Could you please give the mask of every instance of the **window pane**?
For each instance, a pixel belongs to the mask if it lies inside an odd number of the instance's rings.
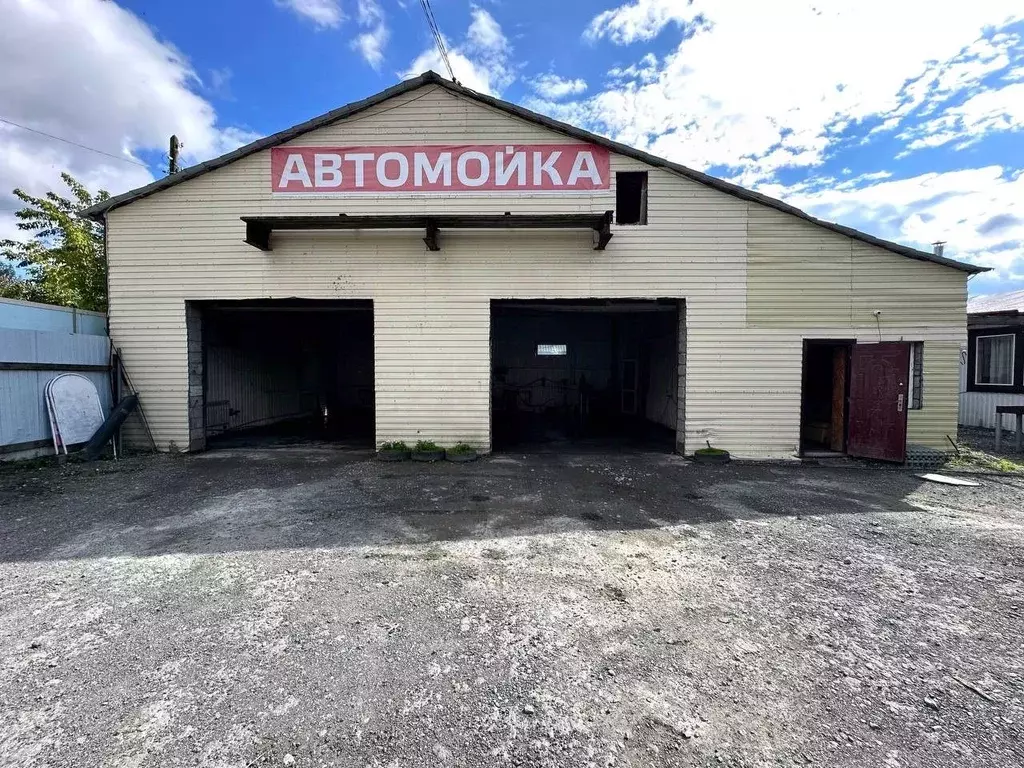
[[[999,336],[978,337],[977,342],[976,367],[976,383],[994,385],[1013,385],[1013,370],[1014,338],[1011,334]]]

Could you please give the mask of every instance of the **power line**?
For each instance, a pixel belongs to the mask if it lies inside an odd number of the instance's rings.
[[[420,4],[424,12],[427,22],[429,28],[441,58],[453,82],[459,83],[455,77],[454,72],[444,42],[441,32],[434,16],[432,8],[430,4],[430,0],[420,0]]]
[[[0,117],[0,122],[8,124],[27,131],[89,151],[97,153],[113,159],[137,165],[144,168],[149,168],[145,164],[131,159],[119,156],[54,135],[20,124],[5,118]]]

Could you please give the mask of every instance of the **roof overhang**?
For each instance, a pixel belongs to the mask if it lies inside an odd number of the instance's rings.
[[[1016,319],[1024,316],[1019,310],[1011,309],[1006,310],[982,311],[972,312],[968,310],[968,320],[980,319],[982,320],[991,319]]]
[[[611,238],[612,210],[599,214],[568,214],[522,215],[510,214],[395,215],[279,216],[244,216],[240,218],[246,225],[245,243],[264,251],[272,251],[272,233],[276,231],[419,229],[424,231],[423,239],[429,251],[441,250],[439,233],[444,229],[532,229],[537,230],[560,229],[587,229],[595,231],[595,250],[604,250]]]

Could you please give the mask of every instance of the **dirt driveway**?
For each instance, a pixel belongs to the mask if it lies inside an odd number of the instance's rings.
[[[466,466],[383,465],[352,453],[299,448],[142,459],[63,469],[0,471],[0,764],[21,766],[557,766],[1008,766],[1024,764],[1024,478],[982,477],[980,488],[948,488],[896,471],[765,466],[697,467],[671,456],[501,456]]]

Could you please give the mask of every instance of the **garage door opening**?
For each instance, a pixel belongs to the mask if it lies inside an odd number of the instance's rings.
[[[372,446],[374,437],[374,389],[373,310],[371,301],[256,300],[194,303],[201,320],[203,430],[207,445],[310,440],[340,442],[357,446]]]
[[[675,450],[681,411],[679,399],[680,359],[680,301],[679,300],[595,300],[491,301],[492,407],[492,435],[495,451],[533,447],[582,446]]]

